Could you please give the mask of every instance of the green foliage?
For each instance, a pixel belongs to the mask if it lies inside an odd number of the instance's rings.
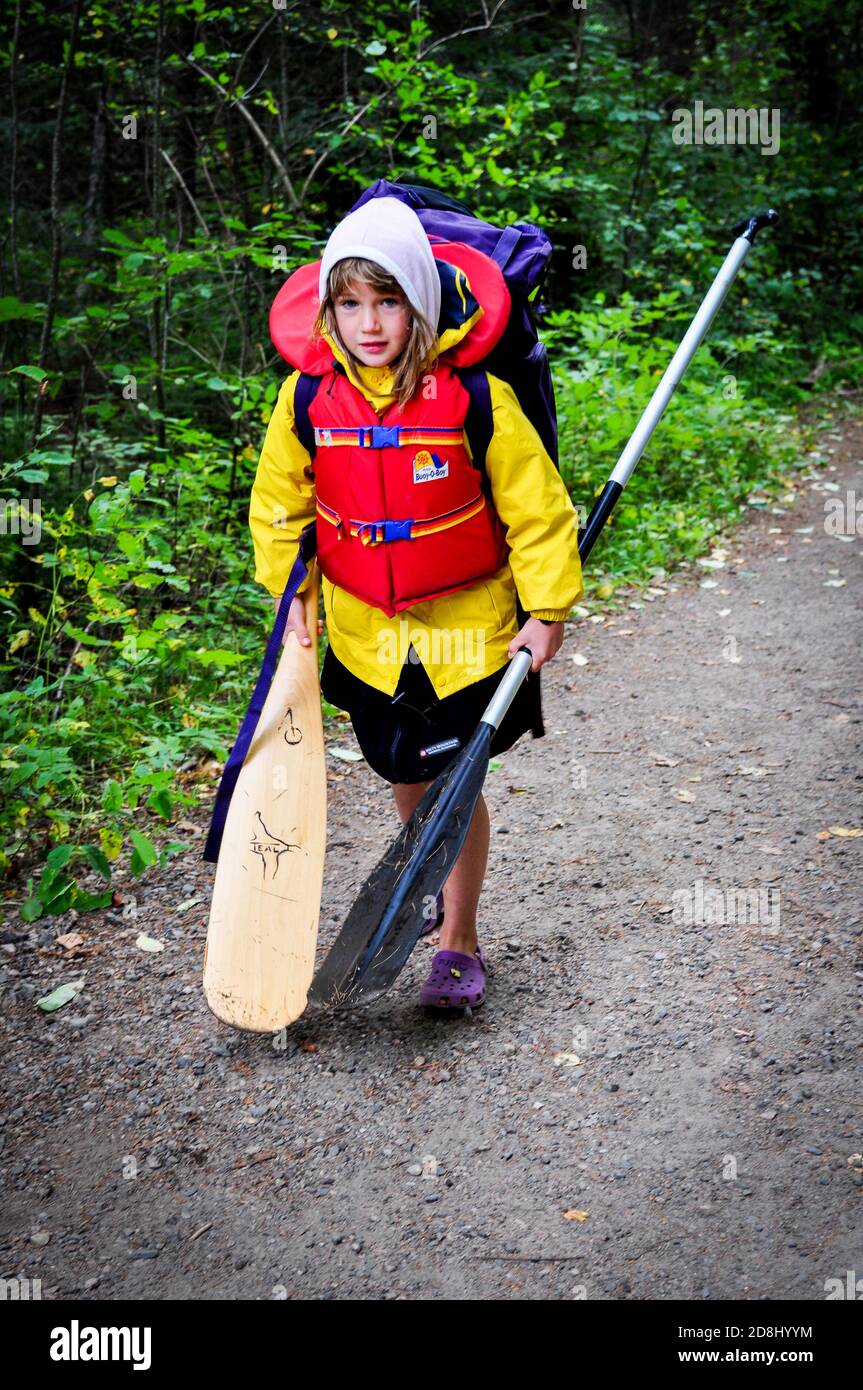
[[[767,333],[736,340],[715,338],[695,357],[607,525],[591,561],[592,576],[586,590],[649,581],[650,572],[702,553],[711,539],[739,517],[755,487],[775,488],[802,456],[798,432],[786,410],[748,393],[748,362],[755,351],[782,358],[783,344]],[[587,512],[601,489],[680,341],[664,332],[678,321],[681,335],[693,305],[683,308],[678,291],[658,295],[650,305],[637,305],[627,293],[612,307],[599,301],[589,309],[548,315],[546,336],[556,365],[555,380],[561,447],[561,470],[574,500]]]

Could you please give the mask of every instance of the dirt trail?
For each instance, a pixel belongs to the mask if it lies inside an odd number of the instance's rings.
[[[666,1298],[823,1300],[825,1280],[863,1272],[863,1159],[863,1092],[860,1081],[863,962],[862,839],[820,832],[861,826],[861,535],[844,541],[824,531],[825,498],[863,497],[863,422],[849,422],[821,438],[832,463],[808,479],[794,506],[759,511],[730,541],[724,568],[679,571],[653,600],[606,623],[571,622],[563,650],[543,671],[546,739],[521,741],[486,779],[493,840],[479,933],[492,961],[488,1004],[465,1021],[433,1021],[415,1003],[433,946],[421,943],[393,993],[368,1013],[300,1020],[281,1052],[266,1038],[232,1033],[207,1012],[199,986],[211,868],[191,854],[160,880],[123,883],[138,915],[90,914],[75,925],[104,949],[86,959],[87,989],[55,1016],[41,1017],[32,1000],[80,971],[49,948],[68,921],[4,928],[6,1063],[2,1275],[42,1279],[42,1298]],[[332,759],[322,946],[397,825],[389,790],[365,765]],[[145,956],[133,945],[140,930],[167,941],[163,956]],[[749,890],[759,919],[747,922],[732,894]],[[352,744],[349,727],[331,735],[338,747]],[[696,920],[682,916],[689,889]]]

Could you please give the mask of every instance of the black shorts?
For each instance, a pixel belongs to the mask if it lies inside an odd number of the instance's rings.
[[[507,662],[501,669],[440,700],[416,652],[411,645],[392,698],[357,678],[327,647],[321,675],[321,690],[326,701],[349,712],[354,732],[366,761],[378,775],[391,783],[415,783],[435,779],[460,752],[476,728],[492,696],[509,667]],[[491,756],[507,751],[528,729],[535,738],[545,736],[541,707],[540,672],[528,672],[490,743]],[[421,760],[419,750],[429,744],[454,737],[460,739],[460,748]]]

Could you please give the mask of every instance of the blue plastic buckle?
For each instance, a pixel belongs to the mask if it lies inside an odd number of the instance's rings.
[[[384,520],[376,522],[363,524],[358,528],[357,535],[359,539],[364,533],[369,533],[369,544],[375,544],[389,542],[401,539],[411,540],[411,533],[412,519],[398,521]]]
[[[399,447],[399,434],[400,426],[378,426],[360,427],[359,438],[359,447],[369,447],[378,449],[386,447]]]

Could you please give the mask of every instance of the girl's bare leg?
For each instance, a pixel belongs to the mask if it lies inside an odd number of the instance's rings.
[[[477,932],[477,909],[488,860],[490,829],[487,807],[482,794],[477,803],[465,843],[443,889],[445,912],[445,918],[440,934],[440,949],[459,951],[468,954],[475,954],[478,945]],[[432,782],[428,781],[414,784],[393,784],[393,793],[402,822],[406,822]]]

